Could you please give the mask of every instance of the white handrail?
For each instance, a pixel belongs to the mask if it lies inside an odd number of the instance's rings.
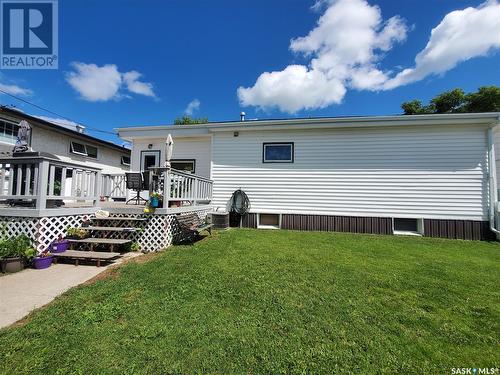
[[[6,200],[13,204],[32,204],[37,210],[43,210],[47,208],[47,201],[61,201],[90,202],[93,207],[97,205],[101,188],[101,173],[100,169],[85,166],[73,163],[68,163],[45,157],[23,157],[19,158],[0,158],[0,200]]]

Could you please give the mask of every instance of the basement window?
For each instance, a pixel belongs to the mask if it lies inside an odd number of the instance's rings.
[[[405,235],[419,235],[423,234],[423,219],[407,218],[394,218],[393,221],[394,234]]]
[[[279,229],[280,227],[280,215],[278,214],[259,214],[258,217],[258,228],[265,229]]]

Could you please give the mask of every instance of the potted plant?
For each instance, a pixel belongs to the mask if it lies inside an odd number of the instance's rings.
[[[65,251],[69,249],[70,242],[61,235],[56,240],[51,243],[50,248],[51,252],[54,253],[60,253]]]
[[[151,193],[149,201],[150,205],[152,208],[156,208],[159,207],[160,201],[161,200],[163,199],[162,195],[156,192],[152,192],[154,193]]]
[[[24,267],[25,254],[27,250],[31,248],[31,242],[30,238],[25,235],[21,235],[16,237],[0,240],[0,252],[1,268],[2,272],[7,272],[11,273],[21,271]]]
[[[51,266],[53,259],[53,255],[48,249],[33,258],[33,265],[35,269],[45,269]]]
[[[83,239],[87,237],[88,235],[88,231],[84,229],[81,228],[69,227],[66,232],[68,238],[77,239]]]

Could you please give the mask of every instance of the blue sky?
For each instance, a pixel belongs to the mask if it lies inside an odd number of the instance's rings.
[[[238,120],[240,111],[245,111],[248,118],[280,118],[291,117],[398,114],[401,102],[416,98],[426,101],[439,92],[457,87],[470,91],[481,85],[500,85],[500,37],[490,34],[500,34],[500,7],[496,1],[417,0],[391,1],[338,0],[322,1],[314,7],[315,1],[214,0],[210,1],[59,0],[59,70],[0,70],[0,87],[12,90],[23,98],[67,117],[88,127],[111,131],[119,126],[168,124],[186,112],[190,102],[193,116],[206,116],[212,121]],[[13,104],[31,114],[55,117],[1,94],[0,100],[3,105]],[[423,52],[420,65],[416,67],[415,58],[429,43],[432,28],[437,28],[432,45]],[[449,40],[450,30],[468,37]],[[465,27],[477,28],[478,18],[482,29],[476,35]],[[89,132],[107,139],[114,136]],[[402,69],[412,70],[401,76]],[[276,72],[267,77],[263,72]]]

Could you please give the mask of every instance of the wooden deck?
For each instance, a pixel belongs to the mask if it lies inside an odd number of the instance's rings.
[[[125,204],[125,202],[105,201],[98,202],[94,207],[91,202],[65,202],[61,207],[47,208],[41,212],[29,206],[11,206],[0,200],[0,216],[28,217],[59,216],[85,214],[93,214],[98,210],[103,210],[108,211],[112,214],[144,214],[145,204],[138,205],[130,204]],[[190,212],[207,208],[211,208],[211,204],[188,205],[179,207],[165,208],[159,208],[155,210],[154,214],[170,214]]]

